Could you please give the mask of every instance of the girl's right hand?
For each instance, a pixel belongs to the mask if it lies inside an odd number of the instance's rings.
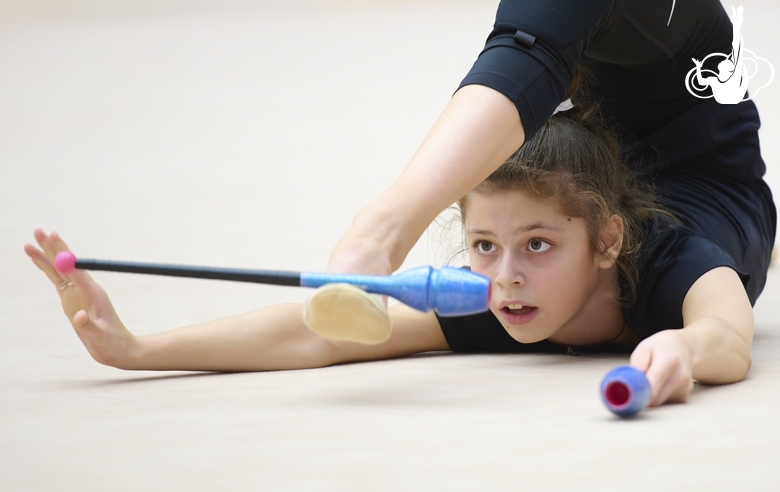
[[[631,354],[630,361],[631,365],[645,372],[652,390],[652,396],[648,406],[654,407],[669,402],[686,402],[689,395],[693,388],[691,355],[690,351],[680,336],[681,330],[670,329],[659,332],[642,341]]]
[[[379,197],[357,214],[350,227],[337,243],[331,253],[326,271],[333,273],[373,275],[389,275],[399,267],[408,252],[399,246],[397,237],[404,237],[403,230],[405,224],[396,223],[398,214],[387,214],[380,211],[393,207],[385,204],[385,199]],[[400,255],[400,261],[393,262],[392,254]]]
[[[65,313],[80,339],[94,359],[102,364],[132,370],[132,363],[139,351],[139,345],[135,336],[127,330],[119,318],[106,293],[85,271],[75,270],[69,275],[59,274],[54,265],[54,259],[58,253],[70,250],[56,232],[47,234],[39,228],[34,231],[34,236],[41,249],[27,243],[24,248],[25,252],[54,285],[60,298]]]
[[[339,242],[333,251],[329,260],[327,271],[335,273],[343,273],[373,275],[391,275],[394,269],[389,255],[380,248],[371,246],[370,241],[363,241],[352,239],[348,233]]]

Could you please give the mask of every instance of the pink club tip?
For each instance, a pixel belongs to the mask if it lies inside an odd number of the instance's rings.
[[[76,257],[72,252],[68,251],[62,251],[56,255],[54,265],[57,271],[63,274],[70,274],[75,269]]]

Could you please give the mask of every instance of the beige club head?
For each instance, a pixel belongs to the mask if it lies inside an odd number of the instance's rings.
[[[328,339],[349,341],[367,344],[379,344],[388,340],[392,330],[392,320],[384,305],[375,297],[352,285],[335,283],[322,286],[304,303],[303,321],[310,330]]]

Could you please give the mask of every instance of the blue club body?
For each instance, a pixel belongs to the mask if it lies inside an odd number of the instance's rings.
[[[425,312],[432,310],[443,316],[459,316],[483,312],[488,309],[490,294],[490,279],[465,269],[448,267],[444,267],[437,270],[429,266],[423,266],[390,276],[377,276],[319,273],[301,273],[300,285],[306,287],[317,287],[332,283],[347,283],[372,293],[388,295],[413,308]]]
[[[614,368],[603,379],[600,386],[600,393],[603,404],[613,413],[622,417],[628,417],[636,414],[648,405],[651,397],[651,387],[643,371],[634,367],[625,365]]]

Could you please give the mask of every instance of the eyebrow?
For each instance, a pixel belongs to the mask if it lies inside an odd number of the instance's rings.
[[[561,233],[565,232],[563,228],[549,224],[541,222],[537,222],[529,225],[521,226],[517,228],[513,231],[513,234],[522,233],[526,233],[535,230],[539,229],[543,229]],[[467,234],[475,234],[491,236],[495,236],[495,234],[489,230],[472,228],[467,231]]]

